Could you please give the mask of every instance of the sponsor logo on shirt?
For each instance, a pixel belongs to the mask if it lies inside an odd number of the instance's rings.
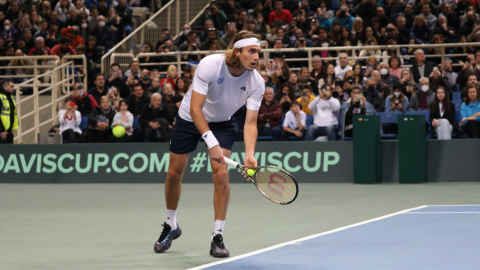
[[[217,84],[222,84],[224,80],[224,77],[221,77],[217,79]]]
[[[206,80],[197,75],[197,78],[201,81],[205,83],[206,83]]]

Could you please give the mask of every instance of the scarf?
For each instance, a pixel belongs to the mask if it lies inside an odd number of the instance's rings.
[[[108,115],[106,114],[110,113],[111,109],[110,106],[109,108],[106,112],[102,107],[101,109],[103,113],[103,114]]]

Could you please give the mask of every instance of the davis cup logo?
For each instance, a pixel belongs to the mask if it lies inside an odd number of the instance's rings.
[[[220,77],[219,79],[218,77],[217,84],[222,84],[224,80],[224,77]]]

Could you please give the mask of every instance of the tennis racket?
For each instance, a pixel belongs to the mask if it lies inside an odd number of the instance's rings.
[[[294,177],[287,171],[278,167],[269,165],[257,167],[247,167],[239,164],[231,159],[224,157],[225,163],[237,169],[241,173],[249,179],[266,198],[278,204],[285,205],[292,203],[296,198],[298,194],[298,185]],[[252,177],[248,176],[247,171],[248,169],[253,169],[255,173]]]

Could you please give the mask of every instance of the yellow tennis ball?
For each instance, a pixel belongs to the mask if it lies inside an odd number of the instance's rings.
[[[120,138],[125,135],[126,131],[125,127],[118,125],[120,126],[115,126],[112,131],[113,135],[117,138]]]
[[[249,169],[247,170],[247,174],[249,177],[253,177],[254,176],[256,171],[253,169]]]

